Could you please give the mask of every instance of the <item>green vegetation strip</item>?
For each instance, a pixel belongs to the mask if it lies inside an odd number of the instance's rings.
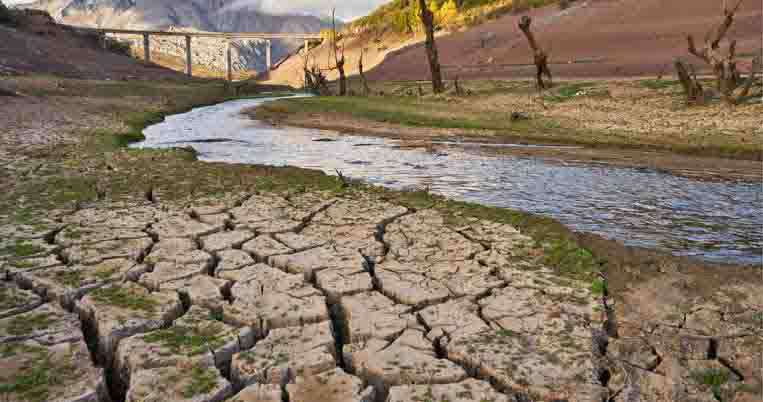
[[[512,121],[510,110],[505,112],[472,108],[469,103],[461,102],[451,103],[445,99],[428,96],[422,97],[385,95],[372,97],[321,97],[285,99],[267,103],[254,110],[252,117],[289,124],[291,118],[322,116],[329,118],[333,115],[355,119],[394,124],[410,127],[423,127],[439,129],[462,129],[468,132],[461,135],[490,141],[580,145],[592,148],[606,148],[666,151],[697,156],[709,156],[756,160],[763,159],[763,153],[758,145],[736,140],[726,134],[710,132],[690,142],[667,135],[660,137],[647,137],[634,133],[617,129],[597,130],[571,127],[563,121],[548,117],[537,117],[527,120]],[[598,87],[593,83],[582,82],[561,86],[543,96],[544,101],[553,104],[567,102],[577,97],[604,98],[611,96],[608,90]],[[320,123],[317,128],[342,129],[341,123],[335,127],[330,123]],[[485,96],[496,91],[488,89],[475,95]],[[523,92],[519,88],[509,90]]]

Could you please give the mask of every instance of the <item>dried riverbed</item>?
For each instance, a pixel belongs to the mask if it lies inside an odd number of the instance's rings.
[[[625,264],[612,259],[604,266],[589,252],[546,226],[535,228],[519,213],[441,201],[422,193],[397,193],[357,186],[341,187],[339,182],[311,171],[195,162],[187,152],[117,149],[121,136],[87,131],[89,120],[71,119],[70,126],[81,130],[39,137],[49,148],[22,153],[23,146],[0,154],[2,178],[6,187],[0,229],[0,401],[142,401],[334,402],[509,401],[714,401],[717,394],[727,401],[748,402],[761,400],[761,298],[759,272],[744,267],[688,267],[682,259],[657,257],[607,242],[607,250],[622,250]],[[70,108],[83,115],[94,114],[120,127],[124,122],[76,97],[67,97]],[[33,119],[20,119],[2,138],[24,139],[23,131],[37,128]],[[133,96],[130,103],[137,110],[156,103],[151,97]],[[75,149],[55,141],[65,135],[80,142]],[[16,99],[15,103],[48,102],[50,98]],[[104,98],[86,99],[101,104]]]

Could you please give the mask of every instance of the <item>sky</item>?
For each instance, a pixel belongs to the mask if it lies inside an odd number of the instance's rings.
[[[238,0],[233,4],[238,7],[253,7],[272,14],[306,14],[322,16],[330,15],[331,7],[335,6],[337,10],[337,17],[346,21],[362,16],[366,15],[373,9],[390,0],[335,0],[331,1],[321,0]],[[20,4],[29,2],[34,0],[3,0],[5,4]]]

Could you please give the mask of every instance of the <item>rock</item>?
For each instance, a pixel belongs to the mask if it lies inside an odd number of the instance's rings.
[[[391,300],[376,292],[368,292],[355,295],[343,297],[340,303],[339,315],[342,323],[343,340],[347,343],[358,343],[373,338],[391,341],[401,334],[408,326],[409,320],[413,318],[404,316],[411,308],[402,305],[396,304]]]
[[[423,332],[417,329],[407,329],[392,342],[380,339],[373,338],[368,341],[344,345],[344,362],[350,370],[373,386],[378,391],[384,393],[392,386],[407,384],[444,384],[457,382],[465,379],[467,375],[463,369],[451,361],[438,358],[431,343],[424,338]]]
[[[108,365],[113,359],[118,343],[123,339],[133,335],[158,329],[167,326],[174,320],[182,315],[183,309],[178,296],[175,292],[158,292],[150,293],[144,288],[132,283],[116,285],[110,285],[90,293],[82,298],[78,303],[76,308],[86,328],[90,328],[97,339],[97,347],[99,358]]]
[[[280,385],[272,384],[254,384],[245,388],[231,399],[230,402],[282,402],[284,398],[282,389]]]
[[[224,229],[224,225],[212,225],[194,220],[189,217],[183,216],[175,216],[162,220],[151,227],[149,231],[161,239],[166,238],[196,238],[218,232]]]
[[[465,402],[483,401],[502,402],[510,402],[509,396],[497,392],[486,382],[473,379],[467,379],[461,382],[451,384],[417,385],[409,385],[395,386],[390,388],[389,396],[386,402],[409,402],[432,401]]]
[[[261,235],[243,245],[242,249],[255,257],[258,262],[266,262],[269,257],[292,253],[293,250],[274,239],[268,235]]]
[[[276,329],[270,332],[265,339],[259,341],[253,349],[236,354],[233,359],[231,371],[232,381],[238,386],[246,386],[255,383],[284,385],[294,380],[294,376],[304,375],[310,376],[334,369],[336,365],[334,354],[335,346],[329,321],[299,327],[292,327]]]
[[[134,239],[105,241],[97,243],[77,245],[64,249],[61,254],[69,264],[83,264],[88,265],[97,264],[109,259],[115,259],[119,258],[130,259],[134,261],[140,261],[148,252],[153,244],[153,241],[147,237]]]
[[[510,116],[510,121],[513,122],[528,120],[530,119],[529,115],[523,112],[512,112]]]
[[[202,248],[209,252],[213,253],[227,249],[236,249],[241,247],[245,243],[255,237],[254,233],[244,230],[235,230],[231,231],[226,231],[220,232],[201,238],[200,242],[202,246]]]
[[[238,282],[230,289],[234,300],[232,305],[224,306],[224,319],[237,325],[252,327],[258,334],[263,334],[272,329],[287,327],[294,327],[328,320],[329,316],[324,297],[321,292],[309,285],[304,283],[300,276],[288,274],[268,266],[258,266],[252,270],[253,275],[245,281]]]
[[[363,383],[359,378],[346,373],[341,368],[337,368],[332,371],[326,371],[316,375],[298,376],[294,383],[290,383],[286,387],[290,402],[310,402],[321,401],[344,402],[374,402],[375,394],[372,387],[364,388]]]
[[[233,395],[233,386],[223,378],[215,368],[203,367],[194,365],[165,367],[138,371],[131,379],[125,402],[221,402]]]

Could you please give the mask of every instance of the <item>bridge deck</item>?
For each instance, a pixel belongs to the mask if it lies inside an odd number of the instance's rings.
[[[172,31],[144,30],[135,30],[73,26],[70,25],[71,28],[114,34],[129,34],[140,35],[173,36],[207,37],[225,39],[303,39],[307,40],[314,39],[322,39],[321,35],[316,33],[268,33],[246,32],[194,32]]]

